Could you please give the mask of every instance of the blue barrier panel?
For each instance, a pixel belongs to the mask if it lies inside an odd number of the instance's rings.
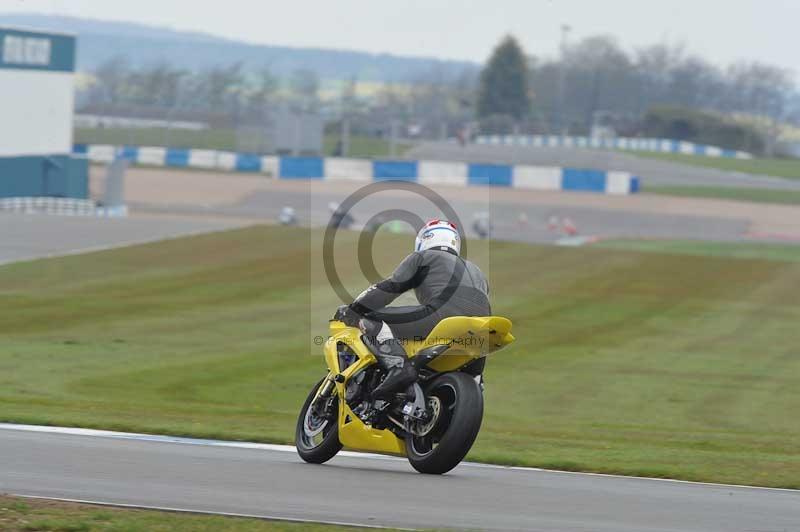
[[[261,157],[256,155],[240,153],[236,154],[236,170],[242,172],[259,172],[262,170]]]
[[[73,147],[73,153],[76,154],[87,154],[88,152],[88,145],[86,144],[74,144]]]
[[[280,178],[285,179],[321,179],[324,174],[324,163],[322,158],[316,157],[281,157],[279,162]]]
[[[699,156],[706,156],[707,154],[707,147],[708,146],[695,144],[693,148],[693,151],[694,155]]]
[[[679,141],[675,140],[670,140],[670,146],[669,151],[672,153],[679,153],[680,151],[680,145]]]
[[[591,191],[604,193],[606,188],[606,172],[597,170],[562,168],[562,189],[572,191]]]
[[[189,158],[190,154],[188,149],[184,149],[168,148],[166,152],[165,161],[165,166],[182,167],[188,167]]]
[[[721,156],[725,158],[736,158],[737,154],[738,153],[734,150],[723,149],[721,153]]]
[[[11,197],[39,197],[44,196],[67,197],[84,199],[88,197],[88,161],[84,156],[72,157],[65,155],[45,156],[0,157],[0,198]]]
[[[470,164],[468,167],[468,184],[472,185],[511,186],[512,178],[512,166],[508,165],[480,164]]]
[[[630,180],[630,184],[629,193],[634,194],[634,193],[638,193],[640,189],[640,181],[639,177],[635,176],[631,176]]]
[[[118,158],[125,159],[130,161],[134,163],[137,162],[139,148],[136,146],[123,146],[118,150],[117,155]]]
[[[374,180],[393,180],[416,181],[418,176],[418,165],[417,161],[401,161],[375,160],[373,163],[373,176]]]
[[[66,168],[66,184],[64,192],[65,197],[81,199],[89,199],[89,160],[84,156],[68,157]]]

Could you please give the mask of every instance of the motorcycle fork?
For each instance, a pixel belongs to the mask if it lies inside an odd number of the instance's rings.
[[[331,373],[329,374],[320,388],[315,398],[312,403],[311,408],[316,414],[322,416],[330,414],[328,411],[332,402],[333,393],[335,390],[335,382]]]

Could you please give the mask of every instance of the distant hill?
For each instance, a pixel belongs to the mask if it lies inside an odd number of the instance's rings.
[[[349,79],[355,77],[362,81],[401,82],[414,81],[436,70],[453,77],[466,70],[473,73],[480,68],[476,63],[353,51],[248,44],[203,33],[180,31],[134,23],[116,22],[71,17],[31,14],[0,14],[0,25],[17,26],[74,33],[78,35],[78,68],[83,71],[90,71],[114,56],[125,56],[135,65],[149,65],[164,61],[194,70],[241,61],[248,67],[261,67],[268,64],[276,75],[284,77],[301,68],[315,71],[321,79]]]

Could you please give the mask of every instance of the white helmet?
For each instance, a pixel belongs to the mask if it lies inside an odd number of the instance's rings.
[[[458,254],[460,253],[460,237],[456,225],[450,222],[436,219],[426,223],[418,233],[415,242],[415,251],[422,251],[430,249],[449,249]]]

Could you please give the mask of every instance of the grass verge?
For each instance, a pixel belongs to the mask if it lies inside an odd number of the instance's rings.
[[[239,151],[236,131],[228,129],[215,129],[199,131],[181,130],[167,130],[163,128],[118,128],[110,129],[88,128],[76,128],[74,132],[75,143],[147,146],[161,146],[230,151]],[[389,141],[380,138],[354,135],[350,141],[349,157],[362,158],[385,158],[389,156],[390,150]],[[339,136],[335,135],[325,135],[323,142],[323,155],[333,155]],[[397,152],[400,156],[412,147],[409,143],[398,143]]]
[[[776,261],[800,262],[800,245],[788,245],[768,243],[715,242],[688,240],[632,240],[612,240],[602,241],[596,244],[596,247],[629,251],[684,255],[716,257],[724,257],[738,259],[750,259]]]
[[[735,200],[762,203],[777,204],[800,205],[800,191],[767,189],[760,189],[736,187],[696,186],[659,186],[645,185],[641,190],[647,193],[683,197],[692,197]]]
[[[767,158],[742,159],[709,157],[694,155],[669,153],[649,152],[634,152],[634,156],[684,164],[759,175],[767,175],[795,179],[800,179],[800,159]]]
[[[0,494],[0,530],[11,532],[140,532],[214,532],[222,530],[236,532],[288,532],[295,531],[328,532],[363,531],[363,528],[357,528],[305,523],[292,523],[257,519],[146,510],[128,509],[6,496]]]
[[[769,257],[695,256],[598,248],[569,249],[508,243],[473,244],[469,253],[490,275],[495,312],[513,318],[517,343],[488,360],[485,423],[469,459],[576,470],[794,488],[800,488],[800,428],[795,417],[800,408],[800,329],[800,263]],[[96,253],[8,265],[0,269],[0,420],[36,424],[57,424],[145,432],[291,443],[298,407],[325,367],[313,336],[326,334],[327,318],[338,303],[321,275],[311,275],[313,242],[319,235],[300,228],[257,227]],[[357,234],[337,236],[338,271],[353,294],[364,287],[355,265]],[[385,272],[405,255],[410,242],[402,235],[380,233],[375,250],[378,271]]]

